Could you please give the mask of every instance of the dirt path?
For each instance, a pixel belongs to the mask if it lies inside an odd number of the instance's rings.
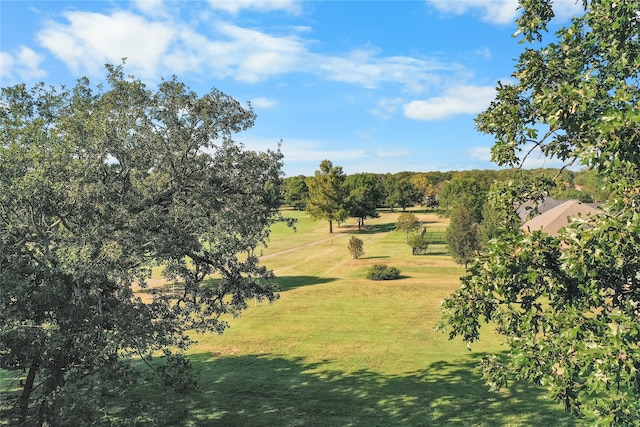
[[[268,259],[276,256],[288,253],[293,252],[300,249],[312,246],[334,239],[335,237],[339,237],[343,235],[346,235],[348,231],[341,231],[336,233],[335,233],[330,237],[317,241],[302,245],[281,251],[265,255],[258,258],[261,260]]]

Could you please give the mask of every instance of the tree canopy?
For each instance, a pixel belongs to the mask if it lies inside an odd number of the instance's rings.
[[[392,209],[396,206],[400,206],[403,212],[409,207],[413,206],[422,200],[422,195],[415,187],[410,177],[412,175],[407,173],[403,173],[396,176],[396,175],[387,174],[384,179],[383,183],[386,193],[386,204]]]
[[[368,218],[377,218],[379,215],[376,208],[382,203],[383,195],[383,188],[381,182],[374,174],[365,173],[361,173],[347,176],[345,180],[346,204],[346,208],[349,216],[356,218],[360,230],[364,225],[364,221]]]
[[[294,177],[285,178],[284,183],[284,203],[298,210],[304,210],[306,207],[309,191],[306,181],[306,177],[304,175],[292,176]]]
[[[491,183],[485,182],[477,177],[476,174],[468,173],[458,173],[449,181],[443,184],[439,199],[439,206],[446,211],[447,216],[452,216],[454,211],[460,206],[464,206],[471,214],[475,222],[480,223],[482,219],[483,206],[487,198],[487,193],[490,187]]]
[[[139,376],[131,357],[140,358],[151,366],[162,384],[184,391],[189,387],[188,362],[179,354],[191,344],[187,330],[222,332],[227,327],[224,315],[239,315],[249,298],[275,300],[277,296],[272,272],[259,265],[252,251],[268,239],[268,226],[279,216],[282,156],[279,151],[253,152],[234,142],[231,135],[254,125],[255,113],[216,89],[199,97],[174,77],[151,90],[139,80],[124,75],[122,66],[109,66],[105,86],[95,86],[84,77],[72,88],[58,89],[39,84],[29,90],[25,85],[2,88],[0,116],[0,368],[25,373],[16,403],[15,421],[31,425],[110,425],[119,422],[113,399],[126,399]],[[144,299],[134,290],[145,287],[153,265],[163,265],[165,279],[180,283],[174,296],[149,288]],[[149,363],[155,354],[162,354],[161,363]]]
[[[446,231],[446,239],[449,252],[457,263],[467,267],[468,263],[474,258],[480,248],[480,233],[479,226],[471,210],[461,203],[455,207],[451,214],[451,219]]]
[[[418,218],[414,213],[408,212],[404,212],[399,214],[396,221],[395,230],[399,231],[403,231],[406,233],[406,237],[407,243],[409,238],[409,233],[418,230],[420,227],[420,222]]]
[[[638,425],[640,410],[640,196],[638,189],[640,156],[640,36],[639,3],[601,0],[583,1],[585,11],[553,35],[545,31],[555,15],[549,0],[520,0],[521,16],[517,21],[519,34],[526,46],[517,63],[512,83],[499,83],[495,100],[477,119],[477,129],[496,137],[491,156],[500,165],[518,166],[531,152],[541,151],[544,155],[594,170],[610,198],[599,215],[576,221],[554,238],[541,232],[522,234],[511,226],[515,220],[515,208],[526,202],[542,200],[551,187],[549,180],[511,180],[490,195],[502,204],[498,218],[505,223],[505,232],[488,243],[486,250],[463,279],[463,286],[443,303],[451,337],[459,335],[469,343],[479,340],[481,320],[490,321],[506,338],[511,350],[503,356],[488,357],[484,362],[486,379],[495,387],[505,386],[512,379],[529,381],[545,389],[574,414],[590,416],[602,425]]]
[[[309,195],[307,209],[312,218],[328,220],[329,224],[329,233],[333,233],[333,221],[343,221],[347,216],[346,203],[344,183],[346,178],[341,166],[333,166],[332,162],[328,160],[323,160],[320,164],[320,169],[315,172],[315,175],[308,180]]]
[[[363,241],[357,237],[351,236],[348,242],[347,247],[352,258],[357,259],[364,255],[364,248]]]

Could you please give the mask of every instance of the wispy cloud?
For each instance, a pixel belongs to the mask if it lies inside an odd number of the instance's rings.
[[[370,110],[371,114],[383,120],[387,120],[393,117],[393,116],[401,105],[403,104],[404,100],[400,98],[384,98],[379,100],[377,104],[374,108]]]
[[[489,22],[500,24],[504,24],[513,22],[517,14],[518,0],[459,0],[453,1],[431,0],[426,1],[440,11],[446,13],[459,14],[463,14],[471,12],[480,14],[482,20]]]
[[[128,58],[128,63],[143,77],[153,77],[175,34],[173,27],[159,22],[151,22],[140,16],[129,12],[116,11],[111,16],[98,13],[76,11],[64,13],[67,24],[48,21],[44,29],[37,34],[37,39],[41,45],[48,49],[68,66],[74,73],[95,75],[102,72],[102,64],[107,63],[118,64],[124,56]]]
[[[262,109],[266,109],[271,108],[277,105],[277,101],[269,98],[263,97],[259,97],[251,100],[251,105],[255,107],[256,108]]]
[[[288,161],[311,161],[319,163],[324,159],[333,159],[338,162],[350,159],[360,159],[370,156],[365,150],[359,149],[347,149],[343,150],[335,149],[326,149],[326,142],[318,143],[306,141],[286,140],[282,144],[282,151]]]
[[[468,152],[468,157],[474,160],[487,161],[491,161],[491,149],[488,147],[472,147]]]
[[[132,3],[134,6],[147,15],[154,16],[166,16],[167,14],[166,6],[163,0],[133,0]]]
[[[313,62],[320,74],[329,79],[342,82],[358,84],[368,88],[375,88],[385,83],[391,83],[403,85],[408,92],[419,93],[442,81],[438,73],[455,71],[459,67],[455,64],[446,64],[436,60],[428,60],[402,56],[382,57],[376,49],[361,49],[349,52],[341,56],[334,56],[314,55]]]
[[[460,114],[477,114],[486,108],[495,97],[495,88],[492,86],[475,86],[468,85],[448,88],[442,96],[434,97],[423,100],[412,101],[404,106],[404,112],[405,116],[411,119],[428,121],[441,120]]]
[[[418,94],[442,85],[443,76],[464,73],[464,68],[458,64],[443,62],[435,59],[404,56],[384,56],[377,49],[369,47],[332,55],[320,54],[311,50],[316,41],[302,37],[310,32],[307,26],[294,26],[269,33],[261,29],[242,27],[231,22],[210,17],[206,18],[207,34],[198,30],[198,24],[182,22],[175,17],[161,13],[150,15],[148,5],[140,1],[135,4],[147,14],[118,10],[110,14],[77,11],[65,12],[63,21],[47,21],[44,27],[37,35],[38,42],[78,75],[101,76],[103,63],[119,63],[124,56],[132,73],[148,80],[167,74],[206,76],[232,79],[247,83],[256,83],[290,73],[306,73],[322,79],[374,89],[384,85],[396,85],[407,93]],[[285,5],[280,2],[239,2],[239,7]],[[156,6],[161,10],[163,4],[155,2]]]
[[[44,58],[39,54],[30,48],[25,46],[20,46],[16,51],[12,52],[4,51],[0,52],[0,76],[3,80],[32,81],[45,77],[48,73],[39,67]]]
[[[255,10],[263,12],[277,10],[295,14],[300,12],[301,8],[300,1],[296,0],[209,0],[208,3],[213,8],[225,11],[232,14],[236,14],[243,10]]]
[[[457,0],[453,1],[433,0],[427,0],[428,3],[441,12],[455,14],[478,13],[483,21],[498,24],[508,24],[514,22],[518,14],[518,0]],[[570,17],[580,12],[582,8],[581,1],[568,0],[554,1],[553,8],[558,18],[565,19]]]

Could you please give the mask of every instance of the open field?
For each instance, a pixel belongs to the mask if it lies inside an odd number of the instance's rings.
[[[330,237],[326,222],[312,222],[301,212],[286,212],[299,218],[296,233],[279,223],[273,229],[272,241],[264,253],[263,263],[275,271],[282,291],[280,300],[273,304],[261,303],[251,307],[239,318],[230,320],[231,327],[223,336],[202,335],[190,352],[202,384],[202,393],[175,401],[177,411],[190,413],[187,425],[264,426],[436,426],[445,425],[474,426],[576,426],[559,405],[545,399],[539,391],[525,385],[499,394],[488,392],[476,366],[483,353],[506,351],[500,340],[488,330],[484,340],[469,351],[460,340],[450,341],[444,333],[433,331],[441,316],[440,301],[458,286],[463,269],[451,261],[443,244],[432,244],[431,254],[413,257],[402,232],[391,232],[398,213],[383,213],[380,218],[366,221],[367,229],[359,232],[353,223],[347,222]],[[367,268],[376,263],[384,263],[401,269],[402,278],[396,281],[376,282],[365,279]],[[347,230],[363,240],[365,255],[359,260],[352,260],[346,248]],[[436,215],[416,212],[429,231],[443,232],[447,222]]]
[[[567,426],[581,425],[563,413],[561,406],[545,399],[540,391],[524,385],[499,393],[490,393],[484,385],[476,365],[484,353],[505,351],[500,338],[487,329],[482,341],[469,351],[460,340],[449,341],[445,333],[433,331],[441,317],[440,304],[443,298],[455,289],[464,270],[451,260],[443,243],[433,243],[430,254],[413,257],[404,233],[392,231],[398,212],[383,212],[380,218],[367,221],[365,230],[358,231],[353,222],[344,223],[332,237],[325,222],[312,222],[301,212],[286,212],[299,219],[296,233],[282,224],[274,225],[271,243],[264,251],[262,262],[276,273],[282,297],[272,305],[265,302],[254,304],[239,318],[229,320],[231,327],[222,335],[194,335],[199,342],[189,350],[200,384],[199,391],[189,396],[172,395],[170,391],[141,390],[141,396],[166,425],[209,426]],[[402,278],[396,281],[376,282],[365,279],[367,268],[376,263],[383,263],[400,268]],[[415,212],[439,241],[446,226],[446,221],[432,213]],[[365,253],[362,259],[352,260],[346,247],[350,232],[363,240]]]

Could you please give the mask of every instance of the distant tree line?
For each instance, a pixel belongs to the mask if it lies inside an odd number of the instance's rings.
[[[298,210],[307,210],[314,218],[328,220],[332,233],[334,222],[340,223],[348,218],[356,218],[359,229],[363,227],[366,219],[378,217],[377,210],[383,208],[404,211],[418,205],[427,208],[438,208],[443,215],[452,219],[447,239],[452,256],[461,264],[466,264],[483,243],[495,236],[494,213],[486,198],[493,184],[516,179],[534,179],[538,177],[546,177],[555,181],[555,186],[548,196],[559,199],[577,199],[583,202],[599,202],[607,199],[609,194],[602,190],[603,186],[595,171],[587,170],[575,171],[550,168],[530,169],[471,170],[467,171],[403,172],[391,174],[358,173],[346,176],[341,166],[334,166],[330,160],[323,160],[313,176],[298,175],[284,179],[283,203]]]
[[[307,210],[312,217],[329,221],[329,232],[333,233],[333,222],[339,223],[349,218],[356,218],[360,230],[366,219],[377,217],[379,208],[406,210],[417,205],[438,209],[441,215],[451,218],[446,237],[450,254],[458,263],[466,266],[486,243],[500,233],[496,211],[488,197],[492,187],[510,181],[544,179],[554,183],[548,196],[559,199],[577,199],[583,202],[601,202],[609,197],[595,171],[587,170],[576,171],[547,168],[526,170],[522,169],[478,170],[439,172],[402,172],[394,174],[361,173],[346,175],[340,166],[334,166],[330,160],[323,160],[318,171],[311,177],[299,175],[285,179],[283,199],[285,204],[300,210]],[[416,247],[420,247],[420,242],[414,242]]]

